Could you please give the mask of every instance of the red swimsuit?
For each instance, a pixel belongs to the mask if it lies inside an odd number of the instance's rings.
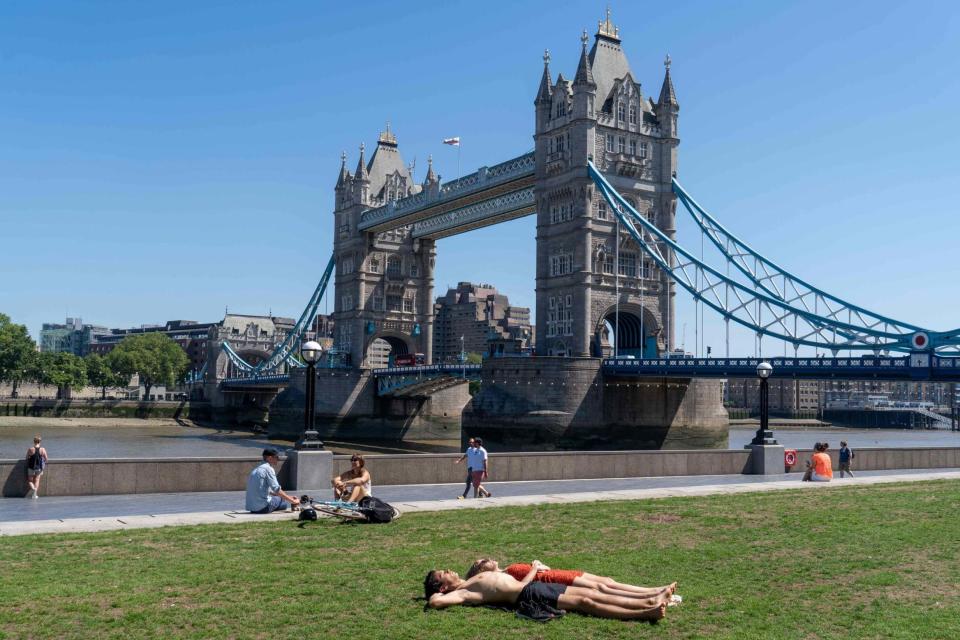
[[[564,570],[542,570],[537,573],[534,580],[538,582],[561,584],[571,586],[575,579],[583,575],[584,571]],[[507,566],[504,571],[516,580],[521,581],[525,578],[532,568],[532,565],[519,563]]]

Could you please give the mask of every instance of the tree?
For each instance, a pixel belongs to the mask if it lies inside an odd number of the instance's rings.
[[[13,324],[7,315],[0,313],[0,382],[10,382],[12,386],[12,396],[17,397],[19,384],[27,377],[27,373],[31,368],[32,362],[36,355],[36,345],[24,325]]]
[[[109,367],[115,372],[127,377],[138,374],[148,399],[153,386],[158,385],[171,386],[184,377],[189,366],[189,359],[179,345],[168,337],[160,333],[146,333],[137,335],[129,336],[119,343],[108,355],[106,359]]]
[[[43,387],[48,384],[56,386],[58,390],[57,395],[58,400],[68,398],[70,389],[84,386],[87,382],[85,363],[83,359],[73,354],[64,352],[43,352],[36,357],[28,377],[34,380]]]
[[[475,352],[470,352],[466,354],[466,364],[483,364],[483,358],[482,354]]]
[[[98,354],[92,353],[85,358],[88,382],[92,385],[100,388],[102,393],[101,398],[105,400],[107,388],[123,386],[129,381],[129,376],[125,376],[116,372],[111,368],[108,360]]]

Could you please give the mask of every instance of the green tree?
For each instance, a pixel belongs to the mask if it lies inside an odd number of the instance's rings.
[[[98,354],[92,353],[85,358],[87,377],[89,384],[100,388],[102,393],[101,398],[105,400],[106,394],[107,387],[117,387],[126,385],[129,380],[129,376],[125,376],[116,372],[111,368],[108,360]]]
[[[466,364],[483,364],[483,358],[482,354],[475,352],[470,352],[466,354]]]
[[[145,389],[145,395],[149,398],[151,388],[156,385],[172,386],[185,375],[189,366],[189,359],[180,346],[168,337],[160,333],[147,333],[127,337],[116,346],[108,355],[106,359],[109,366],[113,371],[127,377],[137,374]]]
[[[46,385],[54,385],[58,388],[57,399],[63,399],[69,397],[69,391],[74,388],[83,386],[87,384],[86,367],[83,359],[73,354],[64,352],[42,352],[35,358],[28,377],[34,380],[42,387]]]
[[[32,367],[32,362],[36,356],[36,345],[24,325],[14,324],[7,315],[0,313],[0,382],[10,382],[12,386],[12,395],[17,398],[19,385],[27,376]]]

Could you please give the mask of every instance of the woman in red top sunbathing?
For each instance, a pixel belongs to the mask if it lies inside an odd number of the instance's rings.
[[[649,588],[620,583],[611,578],[592,574],[577,570],[554,570],[544,566],[535,576],[534,581],[597,589],[603,592],[624,597],[660,599],[665,593],[669,601],[676,591],[676,582],[665,586]],[[531,570],[531,564],[511,564],[504,569],[500,569],[497,561],[489,558],[480,558],[470,568],[466,577],[468,579],[484,571],[499,571],[507,573],[516,579],[522,580]]]

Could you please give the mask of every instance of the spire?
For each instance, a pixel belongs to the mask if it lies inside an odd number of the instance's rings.
[[[587,48],[588,36],[585,29],[581,36],[582,50],[576,73],[574,80],[574,86],[585,85],[596,88],[596,84],[593,77],[591,66],[588,59]]]
[[[676,97],[672,81],[670,70],[672,60],[668,54],[664,61],[665,71],[665,75],[658,102],[661,105],[667,105],[675,107],[679,107]]]
[[[397,139],[395,135],[390,131],[390,123],[388,120],[386,123],[385,131],[380,133],[378,141],[378,145],[384,145],[396,147],[397,145]]]
[[[598,21],[598,31],[596,35],[620,42],[619,32],[619,28],[612,23],[611,16],[611,11],[609,5],[607,7],[605,20]]]
[[[535,104],[546,103],[550,103],[552,96],[552,91],[549,67],[550,57],[550,53],[548,49],[546,49],[543,56],[544,66],[544,70],[537,96],[535,100]]]
[[[438,179],[434,171],[433,167],[432,158],[431,154],[428,158],[428,168],[427,173],[425,179],[423,183],[424,186],[438,182]]]
[[[346,160],[347,156],[345,150],[341,154],[341,166],[336,187],[338,190],[344,187],[349,179],[350,179],[350,175],[346,167]]]
[[[362,142],[359,147],[360,153],[357,168],[355,174],[355,180],[360,180],[369,182],[369,177],[365,161],[365,146]]]

